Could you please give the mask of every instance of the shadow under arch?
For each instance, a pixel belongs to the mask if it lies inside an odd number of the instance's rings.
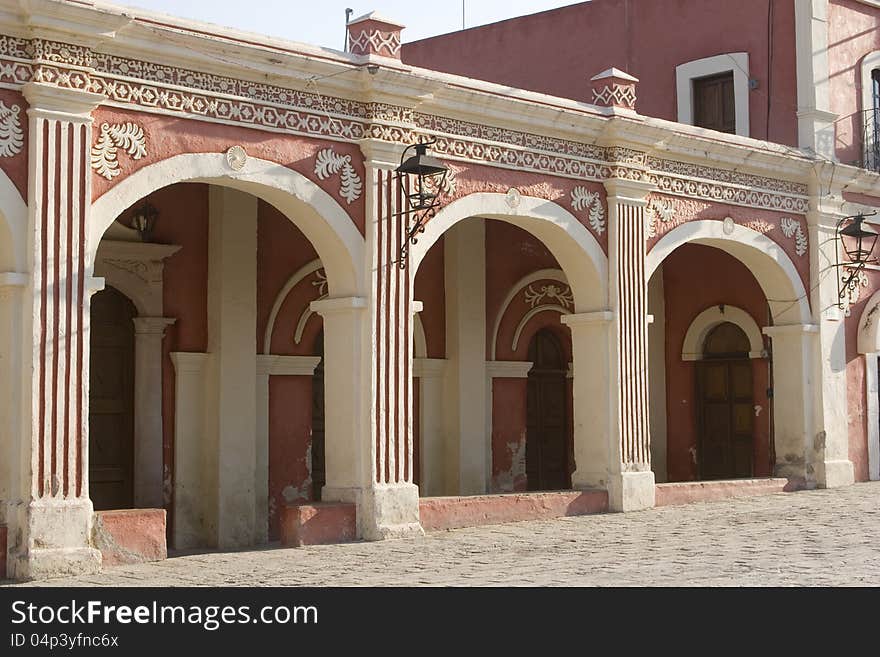
[[[726,252],[740,261],[750,270],[762,289],[769,303],[774,324],[812,324],[812,318],[808,296],[801,278],[794,263],[782,247],[765,235],[737,223],[729,234],[724,232],[724,224],[716,220],[696,220],[680,225],[668,232],[655,244],[646,256],[646,280],[650,278],[664,260],[677,248],[689,243],[711,246]]]
[[[277,163],[251,157],[241,172],[230,170],[225,154],[217,153],[177,155],[148,166],[130,175],[92,204],[89,230],[87,260],[90,274],[93,270],[96,251],[104,233],[122,212],[154,191],[176,183],[193,182],[224,186],[251,194],[274,206],[301,230],[314,247],[324,266],[332,296],[359,296],[365,288],[363,270],[364,239],[349,215],[332,197],[304,175]]]
[[[540,198],[521,196],[516,207],[510,207],[507,194],[481,192],[468,195],[445,206],[427,223],[425,231],[410,249],[413,277],[425,255],[444,233],[460,221],[473,217],[499,220],[516,225],[541,240],[554,256],[564,272],[572,289],[576,312],[585,312],[607,308],[607,258],[596,238],[576,217],[557,203]]]

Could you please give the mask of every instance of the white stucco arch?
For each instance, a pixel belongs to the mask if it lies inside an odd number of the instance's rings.
[[[0,273],[11,272],[24,273],[27,266],[27,227],[28,223],[27,204],[7,174],[0,169]]]
[[[880,353],[880,311],[880,291],[874,293],[865,306],[859,321],[858,327],[857,348],[860,354]]]
[[[296,224],[317,251],[327,273],[330,292],[335,296],[358,296],[363,290],[364,239],[347,213],[332,197],[304,175],[274,162],[250,157],[242,171],[236,172],[229,167],[225,154],[217,153],[177,155],[148,166],[124,179],[92,205],[89,233],[87,262],[92,267],[96,250],[103,234],[121,213],[152,192],[176,183],[199,182],[229,187],[252,194],[271,204]]]
[[[723,250],[739,260],[751,271],[767,298],[775,325],[812,323],[808,297],[804,285],[794,264],[782,247],[765,235],[737,223],[729,233],[725,233],[723,222],[714,220],[698,220],[685,223],[671,230],[660,239],[649,252],[646,259],[646,278],[650,278],[660,265],[674,250],[687,243],[703,244]]]
[[[750,344],[749,357],[754,359],[763,357],[764,353],[763,337],[760,328],[753,318],[744,310],[734,306],[724,305],[723,310],[718,306],[711,306],[695,317],[688,329],[685,336],[682,349],[682,360],[689,361],[702,360],[705,340],[711,331],[719,325],[728,322],[738,326],[747,336]]]
[[[271,340],[273,335],[278,314],[289,293],[303,280],[308,276],[320,270],[323,266],[319,258],[304,265],[291,276],[276,296],[266,327],[263,342],[263,354],[271,354]],[[307,303],[305,308],[299,319],[294,337],[294,342],[299,344],[305,325],[313,312]]]
[[[468,195],[451,203],[438,212],[428,223],[425,231],[411,249],[412,272],[414,277],[424,256],[443,234],[458,222],[471,217],[500,220],[516,225],[541,240],[558,261],[573,291],[576,312],[585,312],[607,308],[607,258],[596,238],[573,214],[555,202],[522,195],[513,208],[509,204],[510,198],[506,194],[482,192]]]
[[[876,291],[868,301],[859,320],[857,342],[857,351],[865,357],[865,387],[869,478],[873,481],[880,480],[880,377],[878,377],[878,361],[880,357],[880,291]]]

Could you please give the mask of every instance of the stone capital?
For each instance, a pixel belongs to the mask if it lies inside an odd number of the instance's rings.
[[[648,195],[657,189],[656,185],[647,181],[613,178],[604,181],[604,185],[607,191],[609,201],[615,201],[619,203],[644,207],[647,205],[647,199]]]
[[[373,139],[363,139],[358,143],[364,155],[366,167],[373,167],[383,169],[396,169],[401,163],[401,157],[408,145],[400,143],[389,142]]]
[[[104,95],[75,89],[63,88],[48,84],[36,82],[29,82],[22,87],[22,92],[30,106],[28,113],[33,116],[80,122],[91,122],[91,112],[108,98]]]

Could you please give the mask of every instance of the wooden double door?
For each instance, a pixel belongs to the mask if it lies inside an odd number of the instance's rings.
[[[534,364],[528,376],[527,393],[526,473],[528,490],[534,491],[567,489],[571,487],[568,427],[568,403],[567,368],[560,342],[551,331],[545,329],[538,332],[530,344],[529,359]]]
[[[754,404],[752,363],[748,353],[749,344],[746,336],[736,325],[726,323],[720,325],[708,336],[704,350],[704,360],[697,363],[697,386],[700,477],[705,480],[731,479],[752,477],[754,470]]]

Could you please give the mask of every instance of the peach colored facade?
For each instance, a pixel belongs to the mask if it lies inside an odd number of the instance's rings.
[[[91,3],[34,0],[23,18],[0,18],[0,372],[0,576],[27,579],[164,556],[166,550],[384,539],[480,522],[638,509],[717,496],[844,485],[880,476],[878,266],[871,263],[839,297],[837,221],[880,203],[878,174],[848,161],[862,155],[861,74],[877,44],[859,35],[880,20],[873,2],[801,0],[731,3],[601,0],[401,46],[402,26],[373,12],[349,23],[349,52],[270,40]],[[687,125],[690,79],[748,61],[737,91],[737,135]],[[396,171],[406,147],[420,141],[450,169],[436,205],[410,243],[404,234],[417,218],[403,196],[409,181]],[[716,431],[735,432],[746,444],[749,470],[701,482]],[[700,377],[718,363],[749,375],[749,385],[719,398]],[[720,326],[740,337],[734,354],[708,351]],[[730,422],[715,430],[704,420],[720,403]],[[152,231],[137,231],[135,221],[151,207],[157,217]],[[130,315],[110,315],[110,298],[123,298]],[[221,64],[207,53],[220,46],[233,55]]]

